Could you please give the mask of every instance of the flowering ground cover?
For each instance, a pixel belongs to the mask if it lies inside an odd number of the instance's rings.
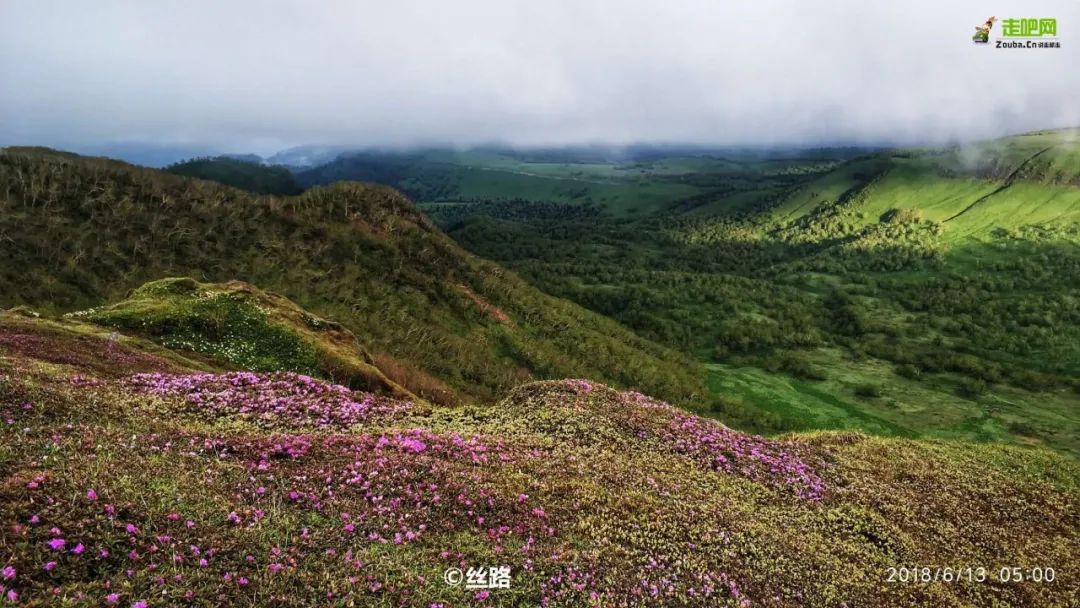
[[[291,424],[295,426],[344,429],[377,416],[386,417],[405,412],[412,408],[413,403],[368,393],[355,392],[347,387],[317,380],[309,376],[288,372],[261,374],[246,372],[235,372],[223,374],[136,374],[127,379],[126,385],[138,391],[164,397],[181,396],[189,411],[206,416],[234,416],[255,420],[271,428],[278,424]]]
[[[115,359],[88,356],[75,334],[26,320],[1,319],[0,347],[0,605],[161,607],[165,606],[802,606],[1072,606],[1080,599],[1080,472],[1075,461],[1048,451],[994,445],[871,438],[860,434],[821,433],[769,438],[747,435],[643,395],[581,380],[525,383],[494,406],[418,407],[406,400],[361,391],[291,372],[247,372],[185,368],[182,360],[133,351]],[[887,568],[922,564],[985,567],[995,574],[990,581],[923,584],[887,582]],[[509,567],[509,588],[469,588],[444,581],[448,568]],[[1055,568],[1054,582],[1000,582],[995,575],[1002,566]]]
[[[167,371],[184,369],[183,365],[194,365],[191,361],[178,362],[178,358],[171,353],[152,353],[145,350],[148,346],[118,335],[82,326],[80,331],[74,331],[69,327],[53,324],[48,321],[0,312],[0,352],[19,359],[30,359],[57,364],[70,365],[106,377],[124,375],[143,370]]]

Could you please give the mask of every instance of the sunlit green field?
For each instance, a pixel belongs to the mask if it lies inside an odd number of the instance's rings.
[[[1001,441],[1026,445],[1042,444],[1080,456],[1080,423],[1076,410],[1076,396],[1065,389],[1048,393],[1035,393],[1008,386],[997,386],[981,395],[966,397],[958,394],[963,378],[956,374],[944,374],[929,381],[916,381],[897,374],[894,366],[877,359],[856,360],[834,349],[821,349],[809,354],[809,360],[823,372],[825,380],[815,380],[776,374],[756,367],[708,364],[708,386],[712,390],[778,416],[784,425],[794,429],[860,429],[874,434],[903,437],[929,437],[978,441]]]

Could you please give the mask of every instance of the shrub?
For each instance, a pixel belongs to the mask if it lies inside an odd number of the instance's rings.
[[[870,399],[880,397],[882,393],[881,389],[879,386],[871,384],[861,384],[855,387],[855,395],[861,398],[865,398]]]
[[[895,371],[897,375],[910,379],[918,379],[921,375],[921,369],[913,364],[905,363],[896,367]]]
[[[957,392],[960,396],[971,399],[977,398],[986,392],[988,385],[984,380],[976,378],[964,378],[959,383],[957,387]]]
[[[766,369],[773,372],[783,372],[795,377],[808,380],[819,381],[825,380],[827,377],[824,372],[811,363],[804,355],[788,352],[774,356],[767,360],[765,364]]]

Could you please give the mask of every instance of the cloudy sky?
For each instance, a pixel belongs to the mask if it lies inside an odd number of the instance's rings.
[[[391,145],[505,143],[525,145],[651,142],[721,144],[926,143],[1080,124],[1080,2],[1074,0],[927,1],[687,0],[334,0],[304,1],[266,0],[0,0],[0,144],[42,144],[79,150],[116,142],[140,142],[266,154],[299,144]],[[1001,17],[1056,17],[1061,49],[999,49],[971,43],[971,34],[991,13]]]

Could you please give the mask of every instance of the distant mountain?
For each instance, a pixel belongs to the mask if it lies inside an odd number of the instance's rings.
[[[121,142],[81,147],[74,150],[81,154],[92,156],[103,156],[146,167],[160,168],[194,158],[225,157],[257,164],[265,164],[264,159],[259,155],[248,153],[224,153],[218,146],[196,145],[166,145],[136,142]]]
[[[227,158],[255,164],[266,164],[266,161],[261,156],[254,154],[223,154],[218,156],[221,158]]]
[[[857,149],[792,149],[778,150],[693,147],[689,146],[575,146],[556,148],[516,148],[487,146],[465,149],[439,148],[435,147],[397,150],[358,150],[342,153],[330,162],[295,172],[301,185],[321,185],[343,180],[373,181],[397,188],[419,203],[523,202],[598,207],[620,216],[641,215],[659,211],[684,201],[691,202],[713,197],[717,192],[764,186],[771,188],[788,187],[804,179],[799,173],[820,172],[868,151]],[[784,175],[774,169],[788,164],[794,169]]]
[[[332,161],[341,153],[357,148],[353,146],[332,146],[306,145],[291,148],[278,152],[266,158],[265,162],[269,164],[287,166],[293,168],[308,168],[324,164]]]
[[[210,158],[196,158],[170,165],[165,170],[174,174],[210,180],[259,194],[271,194],[286,195],[299,194],[302,190],[289,170],[282,166],[264,165],[257,161],[244,160],[259,156],[245,155],[240,158],[225,156]]]

